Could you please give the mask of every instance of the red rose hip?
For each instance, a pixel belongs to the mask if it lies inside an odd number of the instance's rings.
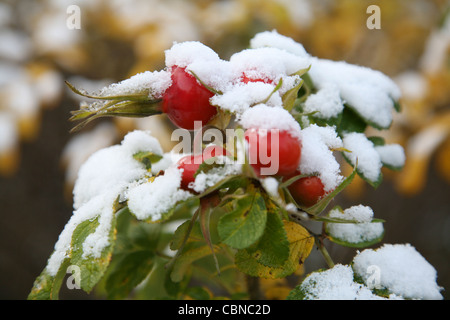
[[[173,66],[171,75],[172,83],[164,94],[162,104],[162,110],[174,124],[181,128],[189,130],[194,130],[194,121],[201,121],[202,127],[213,118],[217,113],[217,109],[210,104],[209,100],[214,94],[201,84],[197,80],[194,76],[181,67]]]
[[[284,130],[262,130],[253,128],[245,131],[245,138],[248,144],[249,161],[258,176],[265,175],[276,175],[285,176],[294,173],[297,169],[299,165],[301,157],[301,143],[299,139],[293,136],[288,132]]]
[[[299,178],[287,187],[296,202],[300,205],[307,207],[313,206],[315,204],[325,195],[324,186],[322,182],[319,177],[315,176]],[[298,171],[298,173],[284,179],[286,180],[300,174]]]

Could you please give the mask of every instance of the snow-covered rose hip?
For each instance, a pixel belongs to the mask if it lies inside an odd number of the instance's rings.
[[[162,110],[174,124],[181,128],[189,130],[194,130],[194,121],[201,121],[203,126],[217,114],[217,109],[210,104],[209,100],[214,94],[196,80],[198,79],[184,69],[174,65],[171,69],[171,76],[172,84],[166,91],[163,96],[162,106]]]
[[[288,131],[275,129],[268,130],[264,129],[251,128],[245,131],[245,139],[248,144],[249,161],[257,175],[274,175],[285,176],[295,172],[299,165],[301,157],[301,142],[298,138],[291,135]]]
[[[315,176],[308,177],[304,177],[297,180],[288,186],[288,189],[294,199],[298,204],[303,206],[308,207],[312,206],[318,202],[325,194],[324,186],[322,182],[319,177]],[[285,180],[286,180],[301,174],[298,170],[295,174],[286,177]]]
[[[192,191],[192,189],[188,187],[190,183],[196,181],[194,176],[197,171],[199,167],[205,160],[210,159],[214,157],[224,156],[229,153],[223,147],[215,145],[213,145],[205,148],[201,154],[193,155],[187,155],[178,160],[177,167],[182,170],[181,188],[188,191]]]
[[[242,82],[246,84],[247,84],[250,82],[261,82],[271,84],[275,83],[274,82],[274,81],[268,78],[267,78],[260,76],[251,75],[250,73],[243,72],[241,77],[240,80]]]

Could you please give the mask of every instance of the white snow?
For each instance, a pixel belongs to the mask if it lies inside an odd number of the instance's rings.
[[[87,252],[83,252],[98,258],[101,254],[101,252],[108,244],[108,236],[110,229],[110,224],[106,223],[111,215],[113,204],[116,198],[112,193],[108,195],[98,195],[92,198],[77,210],[76,209],[61,233],[55,245],[54,250],[47,263],[46,270],[51,276],[55,276],[64,260],[69,257],[71,246],[72,235],[77,226],[84,221],[91,220],[103,215],[106,216],[100,220],[99,219],[100,224],[97,228],[95,235],[92,236],[86,246]],[[101,244],[103,247],[96,245],[91,242],[93,240],[98,241],[103,238]],[[85,249],[84,244],[82,249]]]
[[[219,182],[228,176],[235,175],[242,173],[242,164],[236,161],[231,161],[231,159],[227,157],[217,157],[214,162],[218,164],[222,163],[223,165],[208,170],[208,172],[200,172],[196,177],[194,182],[189,185],[196,192],[200,193]]]
[[[355,222],[358,223],[327,223],[326,226],[327,233],[333,237],[339,240],[354,244],[371,241],[379,238],[383,235],[384,229],[382,223],[378,222],[371,223],[373,216],[373,212],[371,208],[363,205],[358,205],[347,209],[342,212],[338,209],[331,210],[329,214],[329,218],[338,218]]]
[[[275,87],[274,85],[261,82],[250,82],[246,84],[237,84],[230,88],[221,95],[215,95],[210,100],[211,104],[218,106],[223,109],[236,114],[238,118],[246,111],[254,108],[255,107],[249,108],[253,105],[259,104],[270,96]],[[281,106],[282,102],[280,95],[276,92],[271,96],[269,100],[264,103],[268,106]]]
[[[310,65],[309,59],[304,57],[298,56],[287,51],[271,47],[260,47],[262,48],[249,49],[243,50],[234,54],[230,57],[230,62],[236,74],[251,73],[251,78],[269,79],[274,81],[278,79],[280,75],[291,75],[303,69],[307,69]]]
[[[398,144],[388,144],[381,146],[375,146],[375,149],[379,155],[382,163],[391,166],[395,168],[400,168],[404,166],[406,158],[405,153],[403,147]]]
[[[356,205],[344,210],[343,214],[340,214],[340,212],[337,212],[337,214],[331,214],[330,212],[330,217],[339,217],[343,219],[349,220],[353,220],[359,223],[366,223],[371,221],[373,217],[373,211],[370,207],[362,205]]]
[[[139,151],[147,151],[162,155],[161,147],[156,139],[147,133],[140,131],[134,131],[126,135],[121,145],[117,145],[102,149],[90,156],[80,169],[79,174],[74,187],[74,208],[77,209],[92,198],[105,192],[112,193],[119,195],[127,188],[128,184],[137,180],[144,176],[147,172],[144,166],[133,158],[133,155]]]
[[[437,273],[433,266],[427,262],[424,258],[414,247],[409,244],[386,244],[377,249],[367,249],[357,254],[353,261],[353,268],[356,274],[363,278],[366,283],[371,275],[366,272],[370,266],[375,266],[379,268],[380,285],[396,295],[400,295],[406,298],[415,299],[442,299],[441,288],[436,284]]]
[[[323,59],[313,58],[311,61],[311,67],[309,74],[314,84],[319,90],[332,86],[336,86],[339,88],[341,99],[346,103],[353,107],[357,113],[370,122],[382,128],[388,128],[392,121],[392,113],[394,106],[393,100],[399,100],[401,93],[395,82],[380,72],[365,67],[349,64],[342,61],[334,61]]]
[[[130,188],[127,194],[128,200],[128,205],[131,212],[140,220],[149,220],[155,222],[161,219],[163,214],[175,206],[179,202],[187,199],[193,196],[193,194],[187,191],[180,189],[181,179],[181,172],[176,166],[172,166],[165,170],[164,175],[156,177],[153,182],[144,183]]]
[[[99,258],[103,250],[109,243],[108,237],[110,232],[112,218],[114,214],[113,205],[119,196],[124,197],[124,193],[129,186],[134,184],[138,180],[144,178],[148,173],[143,164],[134,159],[132,155],[140,151],[147,151],[162,154],[161,148],[158,142],[149,132],[135,131],[127,134],[121,144],[102,149],[91,155],[81,168],[74,189],[74,211],[71,218],[60,235],[55,247],[55,251],[50,257],[47,267],[49,274],[53,276],[57,273],[61,264],[71,251],[71,239],[74,230],[81,222],[98,218],[99,224],[94,233],[90,234],[83,244],[83,258],[91,257]]]
[[[218,54],[213,50],[200,42],[196,41],[187,41],[180,43],[175,43],[170,49],[165,51],[165,63],[167,67],[177,66],[183,68],[184,68],[196,61],[204,61],[202,62],[214,61],[216,62],[220,60]]]
[[[301,290],[305,293],[305,300],[384,300],[384,298],[373,294],[369,288],[361,284],[354,282],[352,267],[344,265],[338,264],[332,268],[321,272],[314,272],[307,276],[300,286]]]
[[[229,62],[224,60],[216,59],[218,60],[209,60],[205,61],[201,60],[196,60],[188,65],[186,68],[186,71],[190,71],[194,73],[202,82],[218,91],[224,92],[232,88],[232,83],[235,82],[238,76],[233,71]]]
[[[257,129],[268,130],[277,129],[281,131],[286,131],[293,137],[301,139],[301,129],[298,123],[289,112],[280,106],[273,107],[263,104],[259,104],[245,111],[242,116],[239,122],[242,127],[246,129],[256,128]]]
[[[280,198],[280,197],[278,190],[279,186],[278,180],[272,177],[268,177],[260,179],[260,181],[262,185],[268,194],[277,199]]]
[[[304,48],[303,45],[293,40],[293,39],[280,34],[275,30],[267,31],[261,32],[255,35],[250,41],[250,47],[254,49],[257,48],[267,47],[271,47],[281,49],[293,54],[301,57],[308,58],[309,55]]]
[[[162,98],[163,94],[171,84],[171,77],[169,72],[163,70],[153,72],[147,71],[140,73],[118,83],[114,83],[100,91],[100,95],[103,96],[127,95],[148,92],[149,97],[157,99]]]
[[[362,133],[352,132],[354,133],[345,134],[343,138],[344,148],[352,152],[344,152],[344,154],[349,160],[353,166],[358,165],[358,170],[368,179],[373,182],[377,181],[381,172],[382,163],[379,154],[374,147],[373,143]]]
[[[302,151],[299,169],[302,174],[312,175],[317,174],[324,185],[324,190],[327,192],[334,190],[344,178],[340,174],[340,166],[333,154],[330,148],[338,148],[342,146],[342,142],[333,127],[320,127],[316,125],[311,125],[301,131]]]
[[[319,111],[313,115],[323,119],[329,119],[337,116],[344,110],[344,105],[340,97],[340,93],[338,87],[333,84],[330,84],[321,89],[319,89],[317,93],[309,95],[307,99],[304,104],[303,111],[305,113],[311,113],[317,111]]]

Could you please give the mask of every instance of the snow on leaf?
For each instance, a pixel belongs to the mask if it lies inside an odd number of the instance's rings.
[[[357,254],[353,260],[353,270],[366,284],[370,279],[372,274],[368,271],[370,266],[378,267],[379,283],[381,287],[385,288],[391,293],[411,299],[427,299],[434,300],[443,298],[440,292],[442,290],[436,282],[437,273],[433,266],[410,244],[386,244],[377,249],[367,249]]]
[[[331,241],[344,246],[361,248],[369,246],[382,240],[384,233],[384,229],[382,223],[378,222],[373,222],[373,212],[371,208],[363,205],[357,205],[342,211],[336,208],[330,211],[328,215],[329,218],[335,218],[352,221],[352,223],[332,223],[334,222],[325,223],[325,230]]]

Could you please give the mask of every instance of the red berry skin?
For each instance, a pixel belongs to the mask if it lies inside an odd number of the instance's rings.
[[[188,155],[183,157],[177,162],[177,166],[178,168],[183,170],[182,172],[182,176],[180,188],[187,191],[192,190],[188,187],[190,183],[195,181],[194,175],[198,169],[202,161],[202,155]]]
[[[172,85],[166,91],[163,97],[162,106],[163,112],[167,114],[168,118],[177,126],[189,130],[194,130],[194,121],[201,121],[203,126],[213,118],[217,113],[217,109],[209,103],[209,100],[214,94],[201,84],[197,80],[193,75],[185,71],[185,69],[174,65],[171,72]]]
[[[210,158],[228,154],[228,152],[222,147],[215,145],[213,146],[209,146],[203,150],[202,154],[193,155],[189,155],[185,156],[178,160],[177,165],[178,168],[183,170],[182,175],[181,183],[180,187],[184,190],[193,191],[189,186],[190,183],[195,181],[194,176],[198,169],[200,165],[206,160]]]
[[[203,160],[205,160],[211,158],[220,156],[224,156],[229,155],[229,152],[224,148],[220,146],[216,145],[210,145],[203,150]]]
[[[278,130],[278,141],[272,141],[277,135],[271,130],[263,131],[256,129],[248,129],[245,133],[245,138],[248,144],[249,161],[258,176],[268,175],[261,170],[266,167],[266,171],[270,168],[277,170],[270,175],[286,176],[294,173],[297,169],[299,165],[301,157],[301,142],[296,138],[292,136],[289,132],[282,130]],[[279,148],[277,149],[272,150],[273,146]]]
[[[244,72],[241,77],[240,79],[242,83],[248,84],[250,82],[261,82],[271,84],[273,84],[273,80],[269,79],[256,78],[252,78],[250,77]]]
[[[317,203],[321,198],[325,195],[324,186],[322,182],[318,176],[307,177],[301,178],[297,180],[287,187],[294,199],[298,204],[306,207],[310,207]],[[300,174],[298,171],[298,173],[284,179],[286,180]]]

